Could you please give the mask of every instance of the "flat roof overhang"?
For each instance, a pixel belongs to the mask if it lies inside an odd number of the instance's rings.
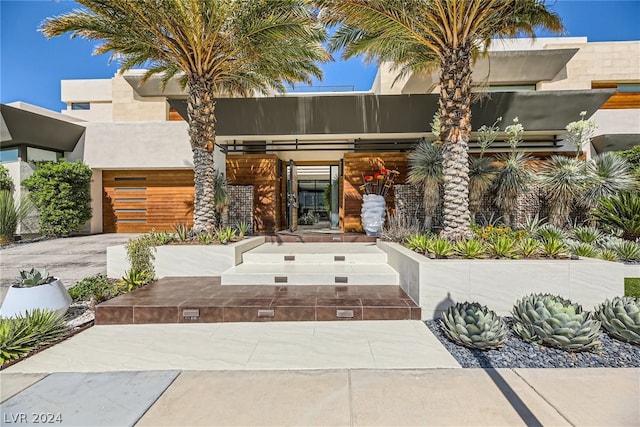
[[[636,134],[604,134],[594,137],[592,140],[592,144],[598,154],[604,152],[610,151],[627,150],[632,148],[640,143],[640,135]]]
[[[472,78],[474,82],[482,82],[492,85],[505,85],[534,84],[541,81],[550,81],[554,79],[578,51],[578,48],[561,49],[528,50],[514,51],[490,51],[488,57],[480,57],[472,67]],[[402,89],[402,93],[431,93],[439,81],[439,70],[429,74],[412,75],[407,81]]]
[[[3,128],[1,144],[3,148],[25,144],[29,146],[63,152],[72,152],[85,131],[85,127],[22,109],[0,104],[0,113],[2,117],[3,127],[6,126],[6,132]]]
[[[162,79],[160,75],[153,75],[144,83],[141,82],[145,73],[133,73],[131,74],[124,74],[123,77],[136,92],[139,95],[143,97],[186,97],[187,93],[185,89],[182,88],[177,78],[173,78],[167,83],[165,88],[162,87]]]
[[[336,96],[293,96],[258,98],[221,98],[216,100],[217,135],[229,137],[238,136],[302,135],[385,134],[430,133],[430,123],[438,107],[438,94],[387,95],[355,94]],[[578,119],[580,111],[587,111],[590,117],[611,96],[614,89],[594,90],[491,93],[472,104],[472,129],[476,130],[483,125],[491,125],[498,117],[502,117],[502,126],[509,125],[516,116],[527,131],[563,133],[567,124]],[[186,119],[186,99],[169,99],[170,104]]]

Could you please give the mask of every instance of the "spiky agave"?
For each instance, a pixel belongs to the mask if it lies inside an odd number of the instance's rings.
[[[535,294],[523,298],[517,301],[512,310],[515,334],[524,340],[550,346],[569,351],[585,351],[599,348],[600,322],[592,318],[591,313],[583,310],[582,306],[561,297],[548,294]]]
[[[611,336],[619,340],[636,344],[640,344],[640,299],[633,297],[616,297],[611,300],[607,300],[596,308],[595,313],[595,317],[601,321],[603,329]]]
[[[507,336],[507,328],[504,320],[493,311],[488,309],[487,307],[475,302],[472,303],[466,302],[457,304],[448,308],[441,318],[440,326],[448,337],[454,342],[465,347],[482,350],[496,349],[502,346],[506,340]]]

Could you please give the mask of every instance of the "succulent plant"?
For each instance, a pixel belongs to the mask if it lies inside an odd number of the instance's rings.
[[[28,271],[24,270],[20,271],[20,277],[18,282],[21,287],[32,287],[37,286],[48,283],[50,277],[45,269],[39,270],[33,268]]]
[[[600,343],[597,339],[600,333],[600,321],[592,319],[590,312],[583,311],[581,306],[561,297],[548,294],[535,294],[523,298],[517,301],[512,310],[515,334],[526,341],[539,343],[569,351],[584,351],[599,348]]]
[[[595,317],[601,321],[603,329],[611,336],[619,340],[636,344],[640,344],[640,299],[633,297],[614,297],[611,301],[607,300],[596,308],[595,313]]]
[[[457,243],[455,247],[456,253],[464,258],[471,259],[475,259],[483,257],[486,253],[486,249],[482,242],[478,240],[472,239],[467,240],[463,240]]]
[[[567,240],[567,246],[571,253],[581,257],[595,258],[599,252],[597,248],[591,244],[585,242],[574,240]]]
[[[595,242],[602,237],[603,233],[598,229],[594,227],[584,226],[574,228],[571,232],[572,237],[579,241],[583,243],[588,243],[590,244]]]
[[[475,349],[486,350],[498,348],[502,346],[506,340],[507,336],[507,329],[504,320],[494,312],[483,306],[478,303],[471,303],[465,302],[449,307],[442,317],[440,325],[447,336],[454,342],[463,346]]]

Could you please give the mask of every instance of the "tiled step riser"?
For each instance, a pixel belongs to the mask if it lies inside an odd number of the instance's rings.
[[[369,285],[373,284],[382,285],[399,285],[399,278],[397,274],[390,273],[370,275],[368,274],[345,274],[333,275],[329,272],[324,273],[308,274],[298,274],[294,273],[286,275],[275,273],[253,274],[248,274],[244,273],[240,274],[226,273],[222,275],[221,280],[222,285],[275,285],[279,284],[296,285]]]
[[[375,254],[367,253],[358,254],[358,253],[341,254],[338,252],[331,254],[305,253],[277,254],[254,253],[248,252],[243,255],[243,263],[247,264],[252,263],[268,264],[271,263],[278,264],[280,263],[293,264],[383,264],[387,263],[387,257],[386,253]]]
[[[359,307],[355,306],[335,307],[316,307],[310,306],[290,307],[199,307],[186,309],[181,307],[153,307],[153,311],[145,307],[129,307],[127,313],[123,316],[123,307],[106,307],[98,306],[96,313],[96,325],[123,324],[187,323],[251,322],[278,321],[331,321],[384,320],[421,320],[421,310],[417,307]]]

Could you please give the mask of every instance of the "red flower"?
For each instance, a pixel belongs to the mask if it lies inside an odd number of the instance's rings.
[[[373,176],[368,175],[363,178],[366,180],[364,181],[369,182],[373,180]]]
[[[386,175],[390,172],[385,168],[381,168],[380,173],[384,175]]]
[[[384,178],[384,176],[383,175],[379,173],[375,173],[374,175],[375,179],[379,180],[383,180]]]

